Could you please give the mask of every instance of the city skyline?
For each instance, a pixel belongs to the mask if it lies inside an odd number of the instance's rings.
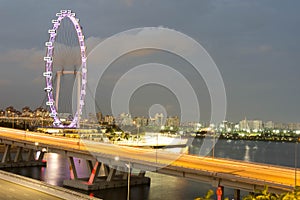
[[[191,126],[199,126],[203,128],[212,127],[218,128],[227,127],[226,129],[234,130],[238,126],[238,130],[255,130],[257,131],[266,129],[289,130],[295,130],[300,131],[300,122],[284,122],[268,120],[262,120],[258,118],[248,119],[246,117],[237,121],[233,121],[225,120],[217,124],[211,124],[207,121],[199,121],[181,122],[179,116],[175,116],[165,115],[162,113],[151,113],[154,115],[146,116],[140,116],[132,115],[129,113],[121,113],[116,116],[105,114],[99,112],[95,114],[90,113],[82,119],[95,123],[98,121],[100,124],[104,122],[109,125],[132,126],[149,126],[168,127]],[[43,118],[50,118],[50,112],[46,109],[42,107],[32,108],[32,109],[28,106],[23,107],[22,110],[18,110],[12,106],[5,108],[0,108],[0,117],[5,117],[14,118],[18,117]],[[65,119],[71,120],[71,113],[60,113],[59,116]]]
[[[105,2],[91,1],[87,3],[79,1],[67,1],[63,3],[56,1],[50,5],[46,2],[31,1],[27,3],[15,0],[1,3],[1,23],[5,28],[0,33],[0,64],[1,68],[0,79],[0,90],[1,96],[0,103],[4,108],[13,105],[19,109],[25,106],[36,107],[40,106],[45,96],[43,89],[45,85],[42,75],[44,68],[43,57],[45,53],[44,44],[48,38],[47,31],[51,25],[51,21],[59,10],[66,8],[74,10],[80,19],[86,38],[88,53],[95,44],[112,35],[132,28],[158,26],[168,27],[185,33],[203,45],[217,65],[221,73],[225,86],[227,98],[227,120],[236,121],[246,118],[268,120],[283,122],[298,122],[300,110],[298,103],[300,99],[299,85],[300,81],[298,77],[300,73],[298,65],[300,61],[300,42],[298,38],[300,31],[298,24],[300,20],[297,8],[300,2],[294,1],[290,4],[279,1],[252,2],[226,1],[218,1],[185,3],[178,1],[153,2],[145,1],[125,1]],[[142,88],[136,94],[136,100],[146,94],[148,101],[140,104],[133,101],[136,106],[136,113],[141,113],[139,109],[146,105],[154,104],[156,99],[151,99],[149,94],[164,94],[168,90],[153,88]],[[137,57],[136,53],[124,58],[120,58],[109,71],[108,76],[119,76],[120,66],[129,66],[137,64],[132,59]],[[209,115],[209,95],[207,91],[202,95],[203,86],[199,86],[200,106],[205,120]],[[171,56],[155,52],[150,54],[139,53],[138,58],[146,62],[149,58],[164,62]],[[182,73],[186,73],[191,82],[194,78],[189,68],[178,60],[168,62],[169,65],[181,64],[176,68],[183,67]],[[178,114],[178,108],[172,109],[172,105],[177,105],[175,100],[170,103],[170,113]],[[170,92],[159,103],[163,104],[174,97]],[[99,99],[102,107],[107,107],[107,100]],[[20,20],[20,15],[28,17],[24,21]],[[111,87],[114,82],[107,82],[106,84]],[[22,10],[17,9],[21,6]]]

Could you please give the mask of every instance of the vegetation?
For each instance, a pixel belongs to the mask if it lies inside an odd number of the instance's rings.
[[[199,197],[194,199],[195,200],[213,200],[213,197],[212,197],[214,194],[213,190],[209,189],[211,190],[208,190],[207,194],[203,197]]]
[[[268,191],[268,186],[265,186],[263,190],[255,190],[254,192],[250,192],[248,196],[243,197],[243,200],[300,200],[300,187],[298,186],[292,191],[279,194],[272,193]],[[198,197],[193,200],[212,200],[213,198],[214,193],[213,190],[208,190],[207,194],[203,197]],[[225,200],[227,199],[228,200],[228,198],[225,198]]]
[[[262,200],[271,200],[282,199],[278,197],[282,196],[283,195],[273,194],[275,193],[270,193],[268,190],[268,186],[265,186],[263,190],[257,190],[254,192],[252,192],[248,195],[243,198],[243,200],[253,200],[257,199]]]

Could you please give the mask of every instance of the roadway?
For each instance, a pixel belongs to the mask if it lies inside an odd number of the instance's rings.
[[[230,179],[234,181],[238,179],[254,183],[257,182],[282,186],[286,186],[286,188],[293,188],[295,184],[295,170],[291,168],[268,165],[257,163],[251,163],[240,161],[195,156],[183,154],[177,154],[161,150],[136,148],[103,143],[98,143],[90,141],[54,136],[32,132],[28,132],[12,129],[4,128],[0,128],[0,138],[8,138],[17,141],[33,142],[42,146],[54,146],[61,149],[81,151],[81,152],[90,153],[95,156],[99,154],[108,156],[112,158],[117,157],[123,160],[133,160],[136,162],[145,163],[149,163],[153,166],[164,167],[168,168],[172,167],[184,169],[188,171],[201,172],[205,172],[210,174],[213,176]],[[300,177],[299,172],[296,177]]]
[[[50,195],[33,189],[23,186],[7,181],[0,179],[0,199],[10,200],[8,199],[15,200],[32,200],[33,198],[37,200],[58,200],[62,199],[55,196]]]

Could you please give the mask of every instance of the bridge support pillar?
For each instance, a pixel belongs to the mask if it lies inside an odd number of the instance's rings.
[[[19,162],[23,160],[22,156],[23,148],[24,147],[18,147],[17,152],[14,159],[14,162]]]
[[[5,149],[4,154],[2,158],[2,163],[5,163],[11,161],[11,154],[10,153],[11,145],[7,144],[5,144]]]
[[[240,190],[238,189],[234,189],[234,200],[240,200]]]
[[[93,166],[92,161],[90,160],[86,160],[87,166],[90,174],[91,172],[92,174]]]
[[[102,167],[103,165],[104,171],[104,175],[107,176],[108,176],[109,172],[110,169],[108,165],[103,164]]]
[[[142,170],[141,170],[138,175],[140,177],[145,177],[146,172]]]
[[[29,161],[27,162],[34,160],[34,156],[33,149],[29,149],[26,157],[25,161]]]
[[[95,177],[96,177],[98,176],[101,165],[100,163],[100,166],[98,161],[97,160],[93,168],[93,169],[89,178],[88,184],[91,184],[95,183]]]
[[[35,159],[34,155],[36,155],[36,149],[25,149],[24,147],[20,146],[15,147],[10,144],[5,144],[4,147],[4,152],[2,152],[3,156],[0,165],[0,169],[3,168],[19,167],[34,166],[46,166],[46,162],[43,162],[44,152],[40,152],[38,159]],[[25,159],[23,157],[24,155]]]
[[[76,168],[74,162],[74,158],[73,157],[69,157],[69,163],[70,167],[69,165],[70,172],[70,176],[71,180],[78,179]]]
[[[106,181],[110,182],[114,177],[116,173],[116,169],[112,168],[111,168],[108,175],[106,179]]]
[[[95,190],[111,188],[124,187],[128,186],[128,171],[123,162],[116,165],[109,165],[102,163],[98,161],[92,161],[88,160],[86,161],[87,165],[87,169],[90,175],[85,178],[77,177],[76,168],[73,157],[69,157],[71,178],[70,180],[64,180],[63,184],[66,186],[75,188],[89,191],[91,190]],[[141,171],[136,174],[131,173],[130,178],[130,184],[131,186],[135,185],[150,184],[150,178],[145,177],[145,171]]]

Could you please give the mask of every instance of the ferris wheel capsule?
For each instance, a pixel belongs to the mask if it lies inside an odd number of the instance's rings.
[[[61,123],[57,121],[55,122],[53,122],[54,127],[55,126],[59,126]]]
[[[52,72],[50,71],[46,71],[48,72],[44,72],[43,75],[43,76],[48,78],[52,77]]]
[[[55,19],[51,21],[53,22],[51,23],[55,24],[59,23],[58,20]]]
[[[48,41],[49,42],[45,42],[45,46],[48,47],[52,47],[52,42]]]
[[[53,106],[54,104],[54,102],[52,101],[47,101],[46,104],[48,106]]]
[[[56,30],[54,29],[49,29],[48,32],[50,34],[55,34],[56,32]]]
[[[50,113],[50,117],[52,117],[52,118],[57,116],[57,113]]]
[[[45,58],[44,56],[44,61],[51,62],[52,62],[52,57],[48,56],[46,56]]]
[[[45,90],[45,91],[49,93],[50,92],[54,89],[51,87],[47,87],[43,89]],[[47,102],[46,105],[48,105]]]

